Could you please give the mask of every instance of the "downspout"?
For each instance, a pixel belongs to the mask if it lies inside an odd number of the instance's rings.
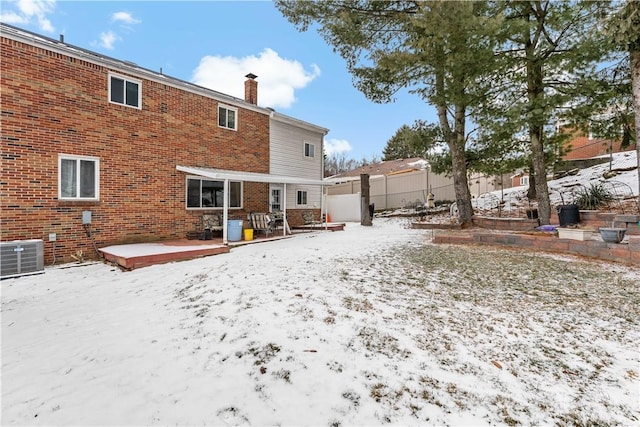
[[[429,164],[425,169],[426,178],[426,182],[427,198],[429,193],[433,194],[432,193],[430,186],[430,174],[431,168]]]
[[[325,216],[324,215],[325,232],[328,228],[328,189],[324,187],[326,186],[322,186],[321,190],[322,192],[324,205],[323,205]],[[326,195],[325,193],[325,189],[326,189],[327,193]]]
[[[287,221],[286,205],[287,197],[287,184],[283,182],[283,199],[282,203],[283,209],[283,236],[286,236],[286,231],[288,222]]]
[[[321,194],[320,206],[321,210],[320,220],[322,220],[323,216],[326,212],[324,203],[325,199],[325,194],[324,192],[325,188],[324,186],[320,186]],[[323,156],[322,154],[320,164],[321,162],[321,179],[324,180],[325,169],[323,168],[325,167],[324,160],[324,154]],[[324,141],[322,137],[322,153],[324,153]],[[327,222],[326,219],[326,215],[325,218],[325,223]]]
[[[384,188],[385,200],[385,204],[384,209],[388,209],[388,178],[387,174],[384,174]]]
[[[229,190],[229,179],[225,179],[223,185],[223,191],[224,195],[223,200],[223,244],[228,245],[228,219],[229,197],[230,197]]]

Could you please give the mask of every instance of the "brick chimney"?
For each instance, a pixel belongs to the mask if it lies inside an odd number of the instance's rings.
[[[257,99],[258,93],[257,88],[258,84],[256,80],[257,76],[251,73],[250,73],[245,76],[248,80],[245,80],[245,101],[252,104],[257,105]]]

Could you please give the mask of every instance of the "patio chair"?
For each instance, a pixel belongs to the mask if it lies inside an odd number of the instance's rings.
[[[270,233],[273,234],[273,227],[274,223],[266,213],[249,213],[249,222],[251,226],[255,233],[261,232],[268,236]]]
[[[219,214],[215,213],[211,214],[203,214],[201,218],[201,231],[200,240],[211,240],[213,236],[213,231],[222,231],[223,227],[221,223]]]
[[[312,225],[319,224],[323,223],[321,221],[317,221],[315,220],[313,212],[309,211],[305,211],[302,215],[304,223],[304,225]]]

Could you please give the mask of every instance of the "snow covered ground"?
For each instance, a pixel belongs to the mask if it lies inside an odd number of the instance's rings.
[[[123,272],[103,263],[49,268],[41,275],[1,281],[2,363],[2,425],[504,425],[594,424],[640,425],[640,269],[573,258],[491,248],[432,245],[429,231],[408,229],[406,219],[376,219],[372,228],[349,223],[344,231],[297,235],[289,239],[237,247],[226,254]]]
[[[613,153],[611,157],[607,155],[602,157],[606,162],[590,167],[573,171],[576,172],[566,176],[548,181],[549,193],[552,206],[570,203],[574,203],[575,199],[580,193],[589,189],[593,185],[601,185],[605,191],[611,194],[617,200],[609,204],[611,208],[621,210],[626,213],[635,213],[638,209],[636,203],[639,188],[637,162],[637,155],[635,150]],[[503,212],[513,211],[522,214],[521,210],[535,206],[535,202],[530,202],[527,198],[528,185],[484,193],[472,201],[474,208],[480,210],[489,210],[494,209],[503,201]]]

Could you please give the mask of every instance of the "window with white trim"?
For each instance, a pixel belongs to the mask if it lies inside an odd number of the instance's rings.
[[[211,180],[196,178],[187,178],[187,209],[200,209],[223,208],[224,204],[224,181]],[[230,193],[229,204],[230,208],[242,208],[242,183],[238,181],[229,181],[229,188]]]
[[[99,200],[99,158],[59,154],[58,159],[58,198],[62,200]]]
[[[221,127],[230,129],[235,130],[237,129],[237,109],[233,108],[227,106],[219,105],[218,112],[218,125]]]
[[[304,157],[311,158],[315,157],[315,145],[307,142],[304,142]]]
[[[520,185],[529,185],[529,177],[528,175],[526,176],[521,176],[520,179]]]
[[[141,93],[142,81],[134,79],[109,73],[109,102],[141,109]]]
[[[307,191],[305,190],[297,190],[296,203],[298,205],[307,205]]]

